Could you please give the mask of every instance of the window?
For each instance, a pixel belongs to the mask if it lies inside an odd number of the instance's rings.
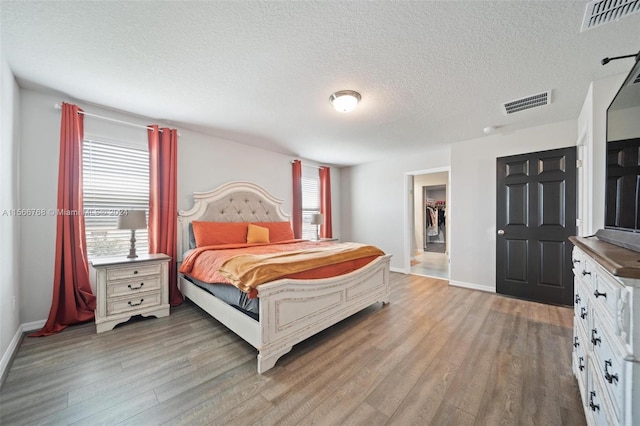
[[[320,205],[320,186],[318,170],[317,168],[307,167],[303,166],[302,187],[302,239],[308,239],[315,240],[317,235],[317,225],[311,224],[311,215],[315,213],[319,213]]]
[[[115,143],[84,139],[83,145],[83,190],[85,217],[85,226],[88,258],[111,256],[126,256],[129,252],[131,231],[117,229],[118,211],[135,209],[149,211],[149,156],[147,148],[121,145]],[[135,232],[137,254],[148,254],[148,229],[140,229]]]

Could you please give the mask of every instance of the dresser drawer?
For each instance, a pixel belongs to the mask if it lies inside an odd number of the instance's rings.
[[[601,308],[600,311],[605,313],[607,321],[613,326],[615,324],[614,319],[617,314],[617,306],[620,290],[621,287],[615,283],[602,271],[596,271],[593,278],[595,286],[594,285],[593,295],[594,303]]]
[[[590,328],[590,319],[591,315],[590,310],[589,295],[585,285],[578,279],[575,280],[574,297],[574,312],[575,322],[579,324],[582,328],[585,334]]]
[[[607,426],[615,424],[609,417],[611,413],[611,409],[605,392],[602,388],[602,386],[598,377],[591,373],[595,371],[594,366],[590,363],[589,367],[588,382],[586,398],[586,416],[591,418],[593,421],[587,421],[588,425]]]
[[[130,297],[126,297],[110,300],[107,301],[107,315],[113,315],[130,311],[139,310],[149,307],[156,306],[161,304],[161,291],[156,291],[154,292],[140,293]]]
[[[134,278],[141,276],[153,275],[157,275],[161,274],[162,269],[162,265],[158,263],[153,264],[141,264],[137,265],[118,268],[109,268],[107,271],[107,281]]]
[[[594,320],[594,329],[600,331],[594,336],[595,342],[593,345],[594,356],[593,363],[594,371],[590,372],[598,376],[610,398],[617,418],[620,419],[622,415],[624,396],[624,376],[622,367],[623,359],[619,352],[614,345],[613,338],[602,328],[602,324],[597,316]]]
[[[586,405],[585,394],[584,390],[586,389],[587,383],[587,365],[588,365],[586,353],[587,348],[586,343],[587,341],[583,334],[583,331],[579,328],[577,324],[574,324],[573,357],[573,365],[575,374],[581,389],[581,395],[583,399],[583,404]]]
[[[123,280],[107,282],[107,298],[110,299],[116,297],[135,294],[148,291],[161,289],[161,285],[162,279],[160,275],[143,275],[138,278],[140,279],[127,280]]]

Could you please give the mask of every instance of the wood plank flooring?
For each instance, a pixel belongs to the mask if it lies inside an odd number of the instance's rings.
[[[256,372],[256,350],[190,302],[173,309],[169,318],[136,320],[98,336],[93,324],[76,325],[52,337],[23,339],[0,393],[0,425],[44,424],[173,425],[289,425],[308,424],[331,425],[585,425],[585,420],[575,379],[571,371],[572,310],[448,286],[447,282],[430,278],[392,273],[392,297],[389,306],[374,305],[300,344],[278,361],[275,368],[260,376]]]

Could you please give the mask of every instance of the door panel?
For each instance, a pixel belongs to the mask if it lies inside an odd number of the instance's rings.
[[[576,207],[576,147],[566,148],[507,157],[497,158],[497,228],[499,232],[496,243],[496,289],[498,293],[546,303],[571,305],[573,300],[573,276],[571,270],[571,246],[568,242],[568,236],[575,235]]]

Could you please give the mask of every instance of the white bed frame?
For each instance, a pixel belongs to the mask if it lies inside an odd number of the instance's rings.
[[[292,346],[375,303],[388,303],[390,298],[389,277],[390,254],[378,258],[359,270],[338,277],[312,280],[282,279],[259,286],[259,322],[253,319],[198,287],[179,274],[178,279],[180,289],[183,295],[192,301],[258,350],[257,365],[258,373],[263,373],[273,367],[279,358],[290,351]],[[189,249],[189,223],[195,220],[229,222],[246,221],[250,222],[289,221],[289,217],[281,210],[282,201],[274,197],[258,185],[249,182],[235,181],[223,185],[211,191],[194,193],[194,207],[187,211],[180,211],[178,215],[178,253],[180,263],[183,252]]]

